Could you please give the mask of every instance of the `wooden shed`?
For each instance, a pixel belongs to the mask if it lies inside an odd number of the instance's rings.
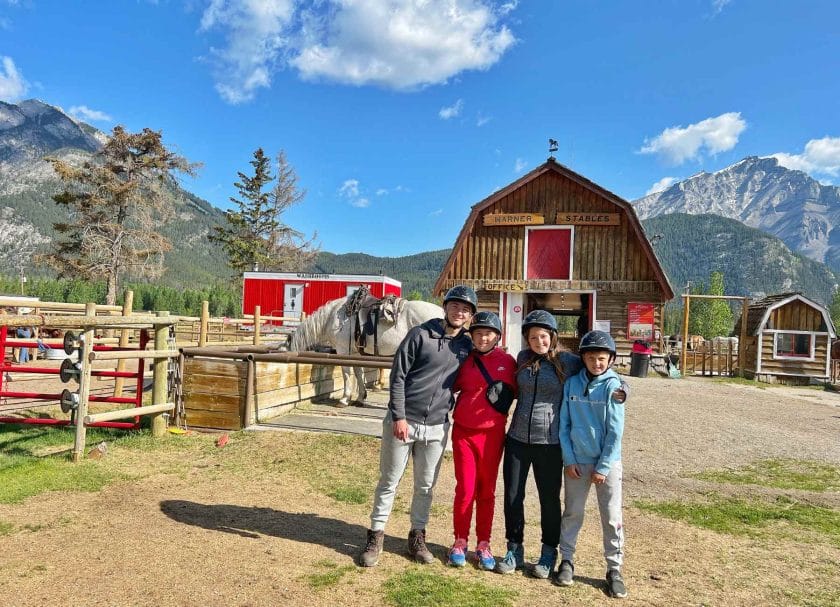
[[[435,287],[438,296],[456,284],[465,284],[477,289],[479,308],[499,313],[505,328],[504,344],[512,353],[522,348],[521,325],[523,317],[533,309],[547,309],[557,317],[563,344],[576,350],[579,337],[594,327],[607,331],[616,339],[619,352],[628,352],[634,340],[641,339],[657,344],[661,335],[664,304],[673,297],[673,290],[630,203],[550,158],[544,164],[473,206]]]
[[[745,346],[745,373],[747,377],[769,382],[807,384],[813,378],[828,381],[830,374],[830,346],[836,332],[827,309],[799,293],[785,293],[766,297],[749,305],[747,315],[747,336]],[[742,316],[735,325],[734,335],[740,335]]]

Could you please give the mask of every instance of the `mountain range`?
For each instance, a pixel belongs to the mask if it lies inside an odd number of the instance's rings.
[[[680,292],[686,283],[707,282],[711,270],[723,271],[728,293],[757,296],[796,289],[823,303],[829,303],[840,269],[840,188],[821,185],[803,172],[784,169],[775,159],[751,157],[715,173],[699,173],[664,190],[633,202],[675,291]],[[51,224],[65,220],[64,211],[51,198],[61,187],[45,155],[71,160],[85,158],[101,147],[107,135],[42,101],[30,100],[18,104],[0,103],[0,237],[11,226],[23,226],[48,238],[55,237]],[[160,230],[171,239],[174,248],[166,255],[166,272],[159,282],[176,287],[230,281],[231,272],[222,261],[224,253],[206,239],[213,226],[224,223],[224,212],[174,184],[170,193],[176,216]],[[359,253],[338,255],[322,251],[311,270],[329,273],[383,273],[403,281],[404,293],[415,291],[426,297],[449,255],[449,248],[402,257],[380,257]]]
[[[802,171],[784,168],[775,158],[749,157],[714,173],[701,172],[664,190],[636,200],[633,204],[639,217],[643,219],[670,213],[713,214],[734,219],[779,238],[792,250],[829,265],[835,271],[840,271],[840,187],[821,184]]]

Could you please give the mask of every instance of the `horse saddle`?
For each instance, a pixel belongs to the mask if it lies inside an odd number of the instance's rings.
[[[392,325],[395,323],[405,303],[404,299],[389,295],[381,299],[369,296],[362,302],[355,316],[356,320],[353,333],[353,338],[356,351],[361,354],[371,354],[368,350],[368,343],[373,340],[373,355],[379,355],[378,338],[380,320]]]

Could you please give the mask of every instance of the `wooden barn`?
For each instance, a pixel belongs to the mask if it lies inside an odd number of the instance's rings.
[[[747,335],[745,345],[745,373],[747,377],[769,382],[807,384],[812,378],[828,381],[830,377],[830,346],[836,332],[827,309],[798,293],[786,293],[766,297],[749,305],[747,315]],[[739,335],[743,316],[736,323],[733,335]]]
[[[346,297],[363,285],[368,287],[373,296],[380,298],[390,294],[401,296],[401,283],[394,279],[380,275],[355,275],[312,273],[245,272],[243,276],[243,314],[253,314],[256,305],[260,306],[261,315],[299,319],[302,312],[308,316],[329,301]]]
[[[504,345],[514,354],[522,347],[521,326],[523,317],[533,309],[547,309],[556,316],[563,344],[575,351],[580,335],[593,328],[606,330],[616,339],[619,352],[628,353],[634,340],[641,339],[657,344],[661,335],[663,305],[675,295],[630,203],[550,158],[547,162],[473,206],[435,287],[435,294],[442,295],[455,284],[467,284],[477,291],[480,308],[499,313],[505,328]]]

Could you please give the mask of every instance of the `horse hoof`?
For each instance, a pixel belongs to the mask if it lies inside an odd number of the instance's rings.
[[[344,401],[338,401],[335,405],[336,408],[345,408],[351,405],[349,404],[351,403]]]
[[[351,404],[352,406],[363,407],[365,406],[365,402],[360,400],[353,400]]]

